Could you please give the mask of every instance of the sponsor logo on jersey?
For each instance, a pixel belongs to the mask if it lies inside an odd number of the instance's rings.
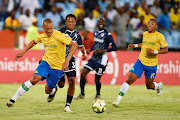
[[[95,37],[94,40],[94,41],[102,43],[105,41],[101,39],[99,39]]]

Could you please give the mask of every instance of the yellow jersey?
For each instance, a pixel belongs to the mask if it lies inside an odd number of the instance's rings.
[[[44,33],[40,34],[35,40],[36,43],[43,43],[44,47],[45,50],[44,55],[42,58],[42,60],[46,61],[50,66],[53,69],[58,70],[62,70],[62,64],[63,64],[65,60],[66,50],[66,44],[69,45],[72,40],[72,38],[66,35],[65,34],[55,30],[53,30],[53,34],[49,37]]]
[[[148,54],[147,52],[147,48],[149,48],[153,50],[160,50],[160,46],[162,46],[162,48],[167,47],[168,45],[166,41],[165,40],[164,35],[156,31],[154,33],[150,33],[147,31],[143,33],[143,38],[141,50],[138,60],[139,59],[142,63],[143,64],[147,66],[156,66],[158,63],[158,54]]]

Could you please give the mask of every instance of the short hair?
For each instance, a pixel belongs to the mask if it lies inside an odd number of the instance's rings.
[[[158,24],[156,20],[157,19],[150,19],[148,20],[153,20],[153,21],[157,23],[155,24]]]
[[[76,16],[73,14],[68,14],[66,17],[66,21],[68,17],[74,17],[75,21],[76,20]]]
[[[52,23],[52,20],[50,19],[46,19],[43,21],[43,25],[46,23]]]
[[[101,19],[105,21],[105,18],[104,17],[100,17],[99,20],[101,20]]]

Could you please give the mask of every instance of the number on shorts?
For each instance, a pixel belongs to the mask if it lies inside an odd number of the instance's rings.
[[[99,68],[98,73],[98,74],[102,74],[102,68]]]
[[[152,73],[150,78],[154,78],[155,77],[155,73]]]
[[[75,68],[75,62],[72,62],[72,68]]]

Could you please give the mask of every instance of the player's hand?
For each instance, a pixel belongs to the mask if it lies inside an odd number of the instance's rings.
[[[67,71],[68,69],[69,63],[70,62],[66,61],[62,64],[62,69],[63,71]]]
[[[90,54],[90,49],[85,52],[88,54]]]
[[[154,54],[154,50],[153,50],[149,48],[146,49],[147,53],[152,54]]]
[[[24,54],[25,53],[21,52],[17,54],[16,55],[15,60],[18,60],[18,58],[21,58]]]
[[[128,47],[127,51],[128,50],[131,48],[135,48],[135,45],[133,44],[129,44]]]
[[[87,59],[87,55],[85,54],[81,55],[83,56],[83,60],[86,60]]]
[[[95,55],[96,54],[107,52],[105,50],[101,49],[96,49],[95,51]]]

